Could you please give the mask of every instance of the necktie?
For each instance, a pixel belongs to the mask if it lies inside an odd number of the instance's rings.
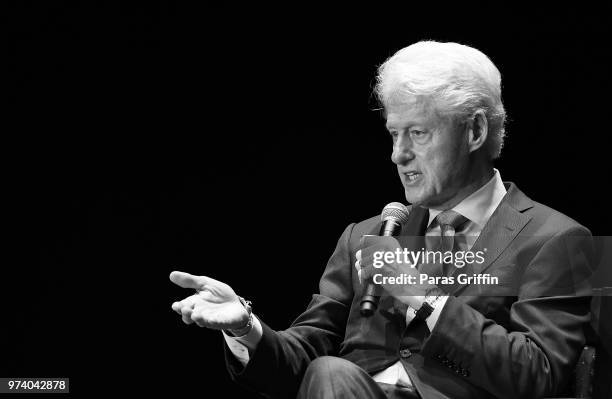
[[[428,250],[432,250],[439,251],[443,254],[448,251],[454,252],[460,248],[455,239],[455,234],[469,219],[458,213],[450,209],[439,214],[432,223],[437,223],[440,227],[440,237],[425,237],[425,242]],[[415,350],[419,350],[424,339],[428,336],[430,332],[426,322],[420,320],[416,322],[412,321],[406,330],[402,339],[404,343]],[[425,273],[429,276],[448,276],[451,272],[452,264],[444,265],[441,263],[420,264],[419,271]],[[407,305],[398,301],[397,307],[399,314],[406,318]],[[438,242],[432,242],[432,239]]]
[[[438,249],[443,254],[449,251],[454,252],[459,249],[455,239],[456,230],[470,220],[453,210],[448,210],[441,213],[434,220],[440,225],[440,239]],[[428,268],[428,274],[431,276],[447,276],[452,273],[451,267],[454,265],[448,263],[443,265],[439,264],[435,264]]]

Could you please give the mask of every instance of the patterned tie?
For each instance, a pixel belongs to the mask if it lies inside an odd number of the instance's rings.
[[[436,222],[440,225],[440,243],[437,249],[443,253],[443,254],[448,251],[453,252],[459,249],[455,239],[456,230],[470,220],[453,210],[448,210],[439,214],[434,220]],[[430,265],[428,271],[430,276],[449,276],[452,272],[452,263],[447,263],[443,265],[439,264]]]
[[[455,251],[459,249],[459,244],[455,239],[455,232],[464,224],[470,220],[453,210],[448,210],[441,213],[433,220],[440,225],[440,237],[432,236],[425,237],[425,243],[428,250],[434,250],[443,252],[450,251]],[[425,321],[413,321],[406,327],[402,340],[411,350],[420,350],[423,340],[431,333]],[[418,270],[432,276],[448,276],[451,271],[452,264],[444,265],[440,263],[434,263],[422,264],[418,265]],[[397,313],[405,319],[408,306],[397,300]]]

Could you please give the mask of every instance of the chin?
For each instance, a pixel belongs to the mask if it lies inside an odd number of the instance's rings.
[[[414,190],[405,190],[405,197],[408,203],[409,203],[413,205],[421,205],[424,201],[425,199],[421,192],[414,192]]]

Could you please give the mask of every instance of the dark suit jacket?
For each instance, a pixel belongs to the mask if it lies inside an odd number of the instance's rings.
[[[418,339],[418,325],[406,328],[404,315],[396,311],[391,297],[383,298],[376,314],[368,319],[358,313],[362,287],[358,281],[353,265],[362,235],[379,233],[379,216],[348,226],[340,238],[320,281],[320,293],[314,295],[306,311],[285,331],[274,331],[263,323],[263,337],[246,367],[242,367],[226,347],[226,359],[231,378],[243,385],[272,397],[294,397],[310,360],[323,355],[337,356],[350,360],[372,374],[383,370],[399,360],[401,349],[410,348],[412,355],[401,360],[422,398],[516,398],[550,396],[562,393],[566,389],[581,350],[585,342],[584,328],[589,319],[590,288],[586,282],[591,273],[592,237],[588,230],[563,214],[531,200],[512,183],[506,183],[508,192],[482,231],[471,251],[487,248],[484,265],[465,266],[465,273],[488,273],[499,278],[500,284],[488,295],[482,285],[455,285],[434,329]],[[414,207],[401,235],[423,235],[428,219],[428,210]]]

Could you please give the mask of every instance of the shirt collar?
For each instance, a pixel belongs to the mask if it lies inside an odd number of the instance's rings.
[[[488,182],[476,191],[467,197],[451,209],[466,217],[472,222],[477,224],[482,228],[487,222],[505,195],[506,190],[498,170],[494,168],[494,174]],[[443,211],[433,209],[429,209],[429,219],[428,226],[430,226],[435,217]]]

